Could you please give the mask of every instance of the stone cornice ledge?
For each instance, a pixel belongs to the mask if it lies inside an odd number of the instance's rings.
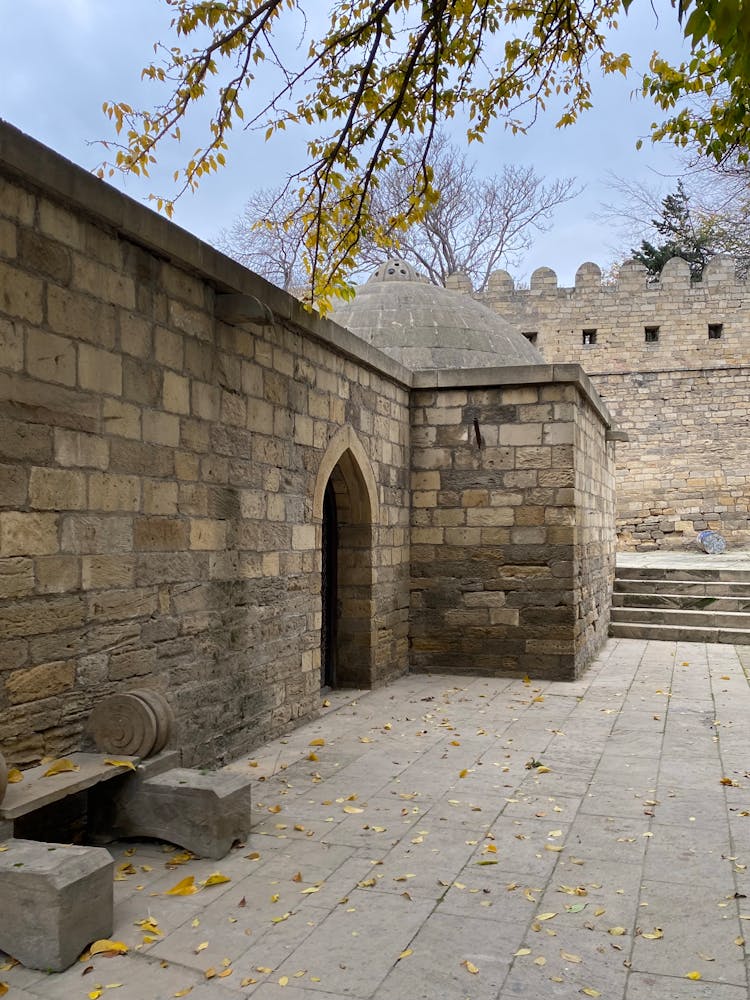
[[[238,293],[256,298],[270,310],[276,320],[287,321],[338,352],[408,388],[413,380],[411,372],[394,360],[335,323],[308,310],[295,298],[144,205],[119,191],[0,118],[0,172],[16,178],[44,195],[71,207],[85,217],[104,224],[124,237],[206,281],[220,293]]]
[[[472,369],[454,369],[418,371],[413,374],[412,385],[413,389],[482,388],[500,386],[514,386],[559,383],[572,383],[589,402],[607,429],[615,429],[613,418],[596,391],[590,379],[579,365],[571,363],[509,366]]]

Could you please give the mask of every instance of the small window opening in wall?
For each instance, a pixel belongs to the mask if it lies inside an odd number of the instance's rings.
[[[723,324],[719,323],[715,323],[711,324],[708,324],[708,340],[717,340],[722,339],[723,333]]]
[[[585,346],[591,346],[597,343],[597,329],[582,329],[582,344]]]
[[[538,335],[537,331],[529,331],[527,332],[523,332],[523,336],[532,344],[537,344]]]
[[[645,342],[648,343],[655,343],[659,341],[660,326],[644,326]]]

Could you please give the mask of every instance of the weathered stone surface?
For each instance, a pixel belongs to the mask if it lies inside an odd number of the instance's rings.
[[[113,859],[106,849],[68,845],[52,845],[40,842],[12,839],[7,842],[7,850],[0,854],[0,886],[2,890],[4,918],[0,927],[0,948],[29,968],[60,972],[72,964],[87,945],[95,940],[110,937],[113,924]]]
[[[122,754],[136,756],[141,758],[150,756],[154,750],[159,734],[158,721],[150,705],[133,693],[118,695],[111,695],[98,702],[92,711],[87,724],[88,730],[100,752],[115,755]]]
[[[8,699],[11,704],[16,704],[37,701],[69,690],[74,686],[76,672],[74,661],[58,661],[12,672],[6,677],[5,688]]]

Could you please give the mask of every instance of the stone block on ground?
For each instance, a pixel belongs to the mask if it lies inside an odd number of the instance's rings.
[[[182,768],[173,768],[151,776],[139,768],[138,772],[129,776],[115,788],[102,786],[90,795],[89,818],[92,834],[98,838],[154,837],[180,846],[200,856],[215,859],[223,858],[236,840],[244,839],[249,834],[251,818],[251,782],[245,777],[225,772],[203,772]]]
[[[2,918],[0,922],[0,948],[27,967],[58,972],[68,968],[92,941],[111,936],[113,924],[113,859],[107,850],[99,848],[10,839],[5,845],[8,849],[0,853],[0,898],[2,902]]]

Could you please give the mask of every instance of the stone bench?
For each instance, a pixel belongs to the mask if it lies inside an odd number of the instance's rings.
[[[98,784],[120,777],[129,771],[127,764],[138,765],[139,757],[123,757],[117,759],[126,762],[121,767],[105,763],[108,758],[105,754],[73,753],[68,758],[79,770],[62,772],[51,776],[44,776],[50,765],[45,764],[23,771],[23,781],[8,784],[4,795],[0,800],[0,837],[13,837],[15,821],[27,816],[67,797],[87,790]]]
[[[92,941],[111,936],[113,928],[113,859],[107,850],[101,848],[54,844],[10,838],[0,852],[0,948],[27,967],[57,972],[68,968]]]
[[[235,841],[245,839],[250,831],[251,813],[251,779],[227,772],[205,772],[173,766],[175,754],[164,754],[142,762],[135,773],[128,774],[115,786],[101,786],[89,797],[89,834],[98,843],[124,838],[152,837],[174,843],[202,857],[219,859],[226,855]]]

